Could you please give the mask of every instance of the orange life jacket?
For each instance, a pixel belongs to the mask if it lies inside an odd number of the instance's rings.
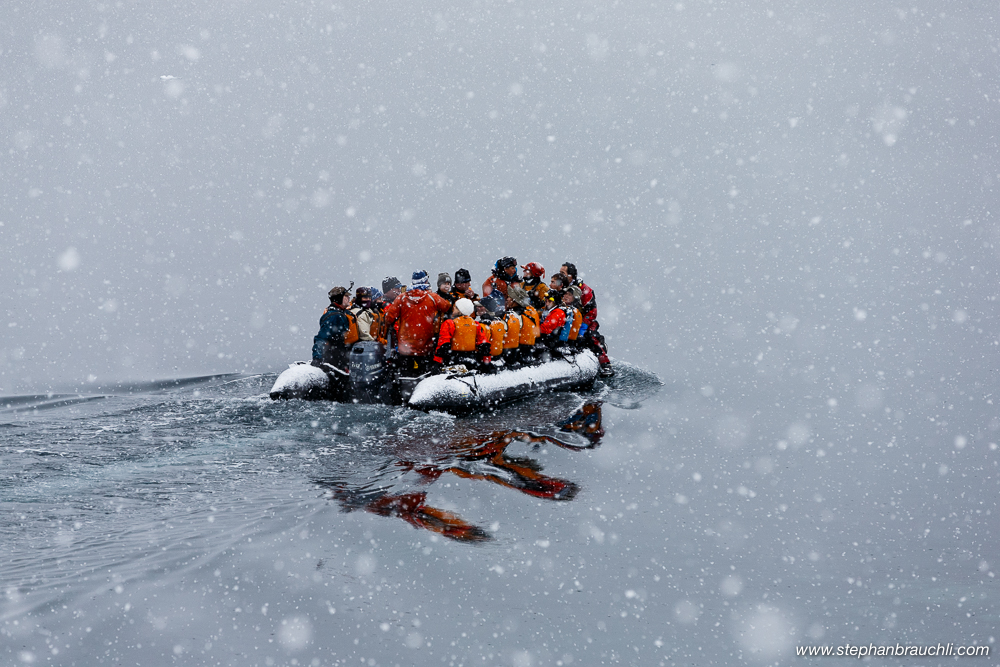
[[[539,316],[536,309],[531,306],[526,306],[521,317],[520,337],[519,344],[522,345],[533,346],[540,331]]]
[[[347,318],[349,323],[348,331],[344,335],[344,342],[345,346],[349,346],[358,341],[359,339],[359,334],[356,316],[351,310],[344,309],[343,311]]]
[[[490,354],[495,357],[502,355],[504,347],[504,340],[506,329],[503,321],[497,320],[493,320],[490,325],[491,334],[490,341]]]
[[[451,344],[453,351],[467,352],[471,352],[475,351],[477,334],[480,326],[471,317],[465,316],[461,316],[453,320],[455,329]]]
[[[385,344],[386,344],[386,333],[384,330],[384,316],[382,311],[376,308],[372,308],[371,310],[373,317],[370,332],[371,337]]]
[[[503,349],[514,349],[519,346],[521,322],[520,316],[513,312],[509,312],[505,319],[506,327],[506,331],[503,342]]]
[[[582,322],[582,314],[580,310],[574,307],[573,310],[573,317],[568,339],[572,341],[577,339]]]

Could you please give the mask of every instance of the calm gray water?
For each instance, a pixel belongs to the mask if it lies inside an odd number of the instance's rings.
[[[4,664],[370,665],[783,664],[818,660],[793,657],[796,645],[972,643],[993,645],[996,629],[997,445],[969,435],[942,449],[931,437],[935,422],[910,420],[903,413],[835,405],[801,394],[776,407],[772,396],[745,397],[738,406],[724,404],[709,387],[695,391],[619,362],[619,377],[587,394],[557,393],[466,419],[389,407],[270,401],[265,395],[275,375],[210,377],[109,388],[106,394],[5,398],[1,415],[0,661]],[[963,420],[966,404],[943,408]],[[906,664],[898,659],[876,659],[873,664]]]

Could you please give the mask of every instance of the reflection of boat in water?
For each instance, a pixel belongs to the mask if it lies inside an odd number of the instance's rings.
[[[450,474],[463,479],[487,481],[543,500],[570,501],[581,489],[575,482],[542,474],[543,467],[538,460],[529,456],[511,454],[507,449],[515,443],[525,443],[536,449],[549,444],[569,451],[596,448],[604,434],[600,400],[583,404],[571,415],[555,424],[560,437],[523,430],[497,430],[481,433],[456,433],[446,442],[440,442],[440,435],[431,439],[430,450],[421,451],[420,460],[413,460],[414,449],[407,448],[389,464],[398,478],[407,473],[416,474],[416,486],[427,486]],[[386,517],[398,517],[418,528],[422,528],[455,540],[472,542],[490,540],[491,536],[487,531],[465,520],[459,515],[427,504],[427,490],[403,490],[391,482],[373,488],[366,479],[353,483],[345,476],[318,478],[316,482],[347,512],[362,510]]]
[[[376,341],[356,342],[350,353],[350,371],[347,375],[332,367],[323,369],[304,362],[293,364],[279,375],[270,391],[271,399],[341,400],[359,403],[383,403],[393,405],[405,405],[418,409],[465,413],[495,406],[548,391],[569,390],[587,387],[593,384],[600,370],[598,359],[590,349],[572,350],[568,349],[546,356],[539,363],[488,373],[467,370],[460,366],[412,377],[399,372],[387,361],[383,346]],[[333,380],[330,374],[340,374]]]

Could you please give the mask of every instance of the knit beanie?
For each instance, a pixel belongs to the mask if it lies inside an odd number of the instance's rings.
[[[427,271],[418,270],[418,271],[413,272],[411,282],[411,289],[420,289],[429,290],[429,281]]]
[[[393,289],[402,286],[402,283],[396,277],[392,276],[390,277],[386,277],[382,282],[382,292],[387,293]]]

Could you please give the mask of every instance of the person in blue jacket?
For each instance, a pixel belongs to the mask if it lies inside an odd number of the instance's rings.
[[[330,305],[320,318],[320,330],[315,337],[312,352],[312,365],[320,367],[327,364],[347,373],[349,346],[358,339],[358,329],[353,314],[348,309],[351,300],[350,289],[338,286],[329,291]]]

